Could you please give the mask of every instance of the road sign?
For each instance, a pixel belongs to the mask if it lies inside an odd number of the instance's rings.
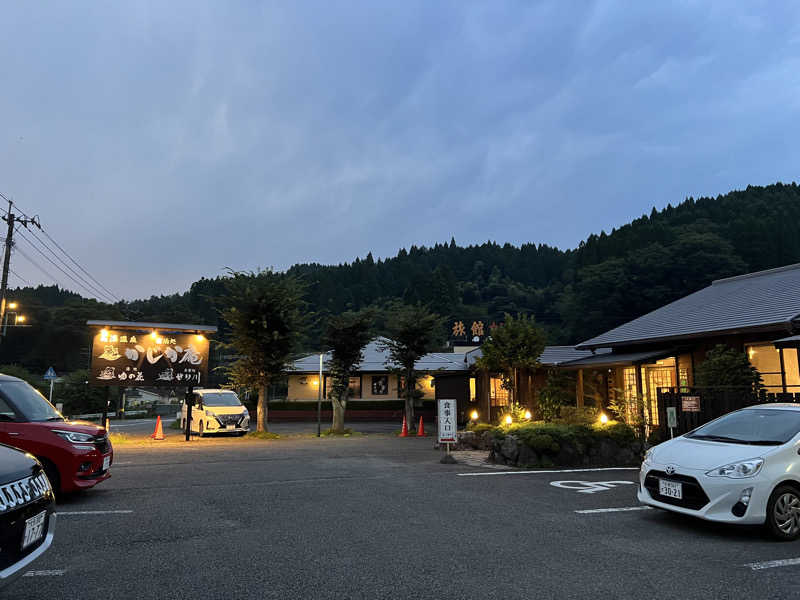
[[[456,399],[440,399],[438,406],[438,414],[439,420],[438,435],[439,443],[456,443],[456,438],[457,422],[456,403]]]
[[[57,375],[52,366],[51,365],[46,372],[43,377],[44,380],[53,380],[57,379]]]
[[[677,428],[677,411],[676,407],[666,407],[667,421],[667,426],[670,428]]]

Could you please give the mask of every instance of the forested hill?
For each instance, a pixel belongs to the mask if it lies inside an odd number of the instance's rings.
[[[351,308],[383,304],[394,299],[428,302],[438,312],[462,320],[501,320],[503,313],[531,312],[548,330],[550,343],[571,343],[580,341],[709,284],[713,279],[800,261],[800,189],[794,184],[752,187],[713,198],[690,199],[642,217],[611,232],[592,235],[575,249],[564,251],[544,245],[525,244],[520,247],[492,242],[463,248],[454,240],[431,247],[411,247],[386,260],[374,260],[371,254],[352,263],[339,265],[299,264],[287,270],[308,282],[310,308],[324,317]],[[36,371],[51,365],[66,370],[85,367],[87,336],[84,325],[86,318],[125,318],[157,321],[217,323],[217,316],[206,297],[223,293],[223,279],[203,279],[193,284],[189,292],[108,306],[53,287],[25,288],[14,293],[26,305],[33,327],[14,331],[0,348],[0,362],[18,362]],[[318,343],[313,336],[308,341],[309,349]]]

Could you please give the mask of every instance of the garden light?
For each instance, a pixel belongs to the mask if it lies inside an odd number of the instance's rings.
[[[477,421],[479,417],[479,414],[477,410],[473,410],[470,414],[470,419],[473,421]]]
[[[506,414],[508,415],[505,415],[504,420],[505,424],[509,425],[512,424],[513,420],[511,415],[510,414]]]
[[[601,424],[605,424],[609,421],[608,417],[605,413],[601,413],[600,418],[600,422]]]
[[[532,417],[532,415],[530,411],[528,410],[526,410],[524,414],[524,418],[529,421]]]

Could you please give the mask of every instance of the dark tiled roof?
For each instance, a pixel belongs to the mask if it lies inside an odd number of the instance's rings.
[[[416,364],[416,368],[421,371],[458,371],[466,369],[465,355],[461,353],[432,353],[422,357]],[[386,364],[388,353],[382,347],[383,338],[377,338],[364,347],[364,358],[357,371],[364,372],[388,372],[389,370]],[[313,354],[301,358],[294,362],[292,372],[303,373],[316,373],[319,369],[319,354]],[[324,354],[323,361],[323,370],[327,372],[327,362],[330,358],[330,352]]]
[[[539,358],[539,362],[544,366],[556,366],[561,364],[567,362],[586,357],[592,356],[592,352],[588,350],[578,350],[573,346],[546,346]],[[466,362],[468,366],[473,366],[478,358],[482,356],[482,352],[480,348],[471,351],[466,354]],[[610,350],[600,350],[599,353],[606,353]]]
[[[561,367],[570,368],[599,368],[630,365],[655,360],[669,356],[674,355],[674,350],[658,350],[654,351],[650,351],[623,353],[599,352],[592,356],[589,352],[589,356],[560,364]]]
[[[719,280],[707,287],[578,345],[579,349],[607,347],[693,337],[758,329],[788,327],[800,314],[800,263],[775,269]]]

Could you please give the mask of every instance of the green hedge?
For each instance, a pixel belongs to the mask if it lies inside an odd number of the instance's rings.
[[[369,410],[387,410],[398,411],[404,409],[404,402],[401,400],[382,401],[378,400],[350,400],[347,404],[346,411]],[[317,411],[317,401],[298,401],[294,402],[286,401],[271,401],[268,405],[268,410],[273,411],[286,411],[290,410],[301,411]],[[425,400],[421,408],[423,410],[432,410],[435,405],[435,401],[431,400]],[[322,405],[322,410],[331,410],[331,404],[329,400],[323,400]]]
[[[633,428],[621,422],[613,422],[606,424],[581,425],[536,422],[517,424],[497,428],[502,435],[513,434],[521,441],[533,448],[545,450],[549,447],[558,452],[555,446],[563,443],[573,445],[577,447],[594,445],[604,439],[610,440],[621,446],[631,445],[636,438]]]

